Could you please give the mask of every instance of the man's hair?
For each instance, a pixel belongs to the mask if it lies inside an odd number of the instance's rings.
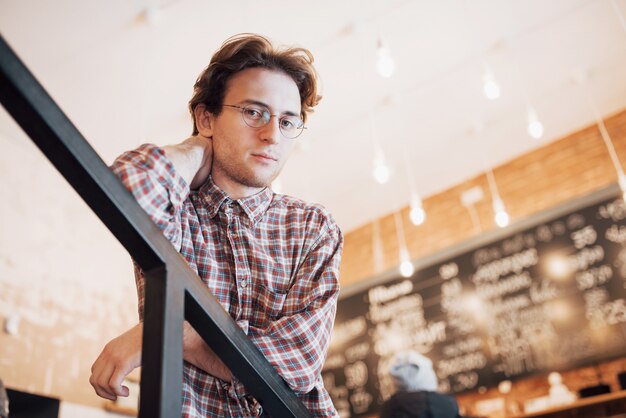
[[[301,118],[306,122],[307,114],[313,111],[313,107],[317,105],[322,98],[317,92],[317,73],[313,66],[313,56],[307,49],[291,47],[287,48],[275,48],[268,39],[260,35],[244,33],[232,37],[226,40],[220,48],[213,56],[208,66],[199,76],[194,86],[194,93],[189,103],[189,108],[193,121],[193,136],[198,133],[194,112],[197,105],[204,104],[209,112],[216,116],[220,114],[225,96],[227,83],[230,78],[239,72],[249,68],[264,68],[283,72],[293,79],[299,91],[301,103]]]

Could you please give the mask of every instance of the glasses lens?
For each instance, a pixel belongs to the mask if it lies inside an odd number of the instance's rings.
[[[279,126],[281,131],[285,137],[293,139],[298,137],[302,133],[304,126],[304,122],[299,118],[295,116],[286,116],[279,119]]]
[[[252,127],[260,127],[266,125],[269,121],[271,116],[269,111],[261,107],[255,106],[247,106],[242,109],[243,118],[246,124]]]

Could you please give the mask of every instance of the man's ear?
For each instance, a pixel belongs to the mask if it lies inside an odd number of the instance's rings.
[[[205,104],[198,104],[194,110],[194,114],[196,125],[199,135],[208,138],[212,138],[213,134],[212,133],[213,115],[207,110]]]

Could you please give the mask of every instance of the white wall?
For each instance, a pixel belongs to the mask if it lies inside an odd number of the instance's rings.
[[[8,387],[57,397],[63,400],[98,406],[103,401],[96,396],[88,382],[91,365],[107,341],[137,322],[136,293],[130,259],[126,252],[88,207],[27,137],[16,129],[16,134],[0,133],[0,256],[0,324],[10,315],[20,318],[18,335],[0,332],[0,376]],[[0,119],[9,117],[0,107]]]

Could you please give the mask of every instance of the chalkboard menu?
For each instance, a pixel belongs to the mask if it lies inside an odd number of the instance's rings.
[[[568,369],[626,355],[626,205],[616,186],[513,225],[505,230],[496,231],[420,262],[412,277],[404,278],[397,274],[389,275],[341,297],[329,353],[323,372],[325,385],[342,417],[366,415],[377,411],[394,389],[386,372],[394,354],[409,349],[420,352],[432,359],[442,392],[455,393],[495,386],[502,380],[515,380],[532,374]]]

